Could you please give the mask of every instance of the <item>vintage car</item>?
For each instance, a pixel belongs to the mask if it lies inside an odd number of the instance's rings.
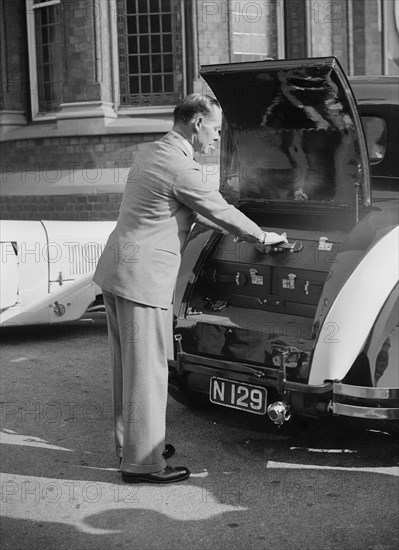
[[[342,416],[385,421],[394,426],[399,418],[398,319],[398,210],[397,193],[399,185],[399,122],[398,77],[353,78],[350,85],[336,58],[267,61],[203,66],[201,74],[223,107],[224,117],[221,140],[220,188],[226,197],[267,232],[287,233],[288,243],[269,247],[264,254],[252,245],[216,231],[194,228],[185,246],[174,301],[174,356],[169,361],[170,393],[178,402],[197,407],[208,402],[265,416],[280,426],[294,415],[305,417]]]
[[[90,308],[101,304],[101,290],[92,280],[93,273],[106,241],[116,222],[33,221],[1,220],[0,225],[1,279],[0,314],[0,326],[6,327],[39,324],[57,323],[79,319]]]

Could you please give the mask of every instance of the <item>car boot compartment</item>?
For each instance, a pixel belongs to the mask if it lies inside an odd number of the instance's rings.
[[[193,354],[278,368],[284,360],[287,367],[295,370],[295,379],[302,368],[302,376],[307,368],[314,343],[314,319],[331,266],[344,239],[343,231],[333,231],[320,234],[307,230],[291,231],[289,245],[296,244],[291,248],[271,247],[268,253],[260,252],[254,245],[244,242],[236,243],[232,235],[223,236],[206,257],[191,288],[187,301],[186,315],[178,320],[177,329],[184,351]],[[266,228],[267,231],[283,232],[282,228]]]
[[[342,234],[313,236],[310,231],[296,231],[290,238],[290,244],[295,244],[295,248],[270,247],[270,253],[260,252],[251,244],[245,242],[235,243],[232,235],[224,236],[214,252],[204,264],[198,279],[196,291],[193,295],[209,302],[203,306],[211,310],[218,303],[226,307],[231,306],[254,309],[291,315],[313,318],[322,293],[323,286],[342,240]]]

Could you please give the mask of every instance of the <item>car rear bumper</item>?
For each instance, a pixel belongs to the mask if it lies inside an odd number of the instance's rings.
[[[323,384],[317,385],[310,385],[305,382],[287,380],[287,374],[284,365],[280,368],[267,368],[181,352],[177,354],[177,360],[169,360],[170,378],[170,384],[179,385],[180,381],[188,381],[190,391],[196,391],[203,394],[208,392],[210,377],[220,377],[235,381],[262,386],[274,392],[277,397],[290,405],[293,413],[317,416],[328,414],[360,418],[372,420],[399,420],[399,388],[376,388],[350,385],[335,381],[327,381]]]
[[[333,383],[333,395],[332,410],[333,414],[373,420],[399,420],[399,388],[379,388],[356,386],[335,382]]]

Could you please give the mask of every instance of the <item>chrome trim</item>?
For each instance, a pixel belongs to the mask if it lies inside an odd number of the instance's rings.
[[[220,369],[221,368],[235,372],[239,372],[247,374],[251,374],[259,378],[265,377],[269,370],[271,374],[276,374],[278,371],[275,369],[268,369],[266,368],[264,373],[261,369],[249,365],[240,363],[236,364],[236,363],[224,360],[220,360],[206,357],[198,357],[198,356],[186,353],[182,353],[182,359],[184,362],[197,364],[200,365],[212,367]]]
[[[317,385],[311,385],[304,382],[285,381],[285,385],[287,390],[301,392],[311,394],[325,393],[332,390],[333,386],[333,382],[327,382],[323,384]]]
[[[269,417],[277,426],[281,426],[285,422],[291,419],[292,415],[289,404],[282,401],[277,401],[267,406],[267,413]]]
[[[178,374],[181,375],[185,372],[204,372],[211,373],[213,372],[222,373],[224,377],[233,372],[235,377],[251,375],[259,379],[263,379],[266,385],[278,388],[279,392],[291,391],[309,394],[318,394],[326,393],[332,390],[333,386],[333,382],[327,382],[320,385],[310,385],[305,382],[286,381],[285,372],[277,368],[263,367],[258,367],[242,363],[237,363],[226,360],[200,356],[182,352],[178,352],[176,360],[168,360],[169,367],[176,369]]]
[[[367,407],[357,406],[340,403],[333,403],[332,408],[333,414],[360,418],[382,420],[399,420],[399,408],[389,408]]]
[[[333,383],[333,393],[337,395],[343,395],[347,397],[351,397],[369,399],[399,399],[399,388],[374,388],[370,387],[356,386],[340,383]]]

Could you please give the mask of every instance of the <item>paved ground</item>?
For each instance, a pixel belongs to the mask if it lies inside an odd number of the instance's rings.
[[[193,549],[322,550],[385,550],[398,548],[398,440],[390,434],[345,426],[337,422],[312,423],[309,427],[294,426],[282,433],[261,418],[217,407],[204,411],[191,411],[171,400],[168,409],[168,440],[176,445],[178,451],[170,463],[189,467],[193,474],[187,481],[169,486],[122,485],[113,455],[108,354],[104,318],[99,314],[95,319],[65,326],[9,330],[1,332],[2,440],[1,450],[2,464],[2,550],[46,549],[73,550],[124,548],[145,550],[160,549]]]

